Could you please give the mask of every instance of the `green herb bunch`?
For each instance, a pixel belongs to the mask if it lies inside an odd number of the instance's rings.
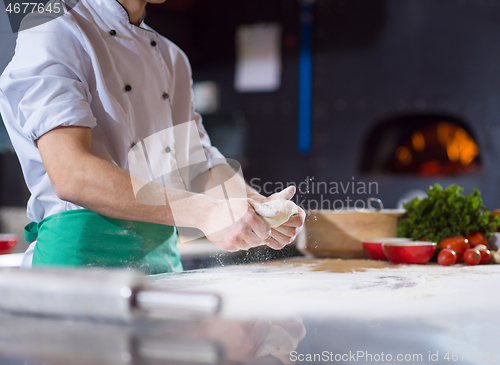
[[[456,185],[452,185],[443,190],[442,186],[437,183],[430,187],[427,193],[427,198],[422,199],[416,198],[404,204],[406,212],[398,224],[397,237],[409,237],[414,240],[424,239],[426,241],[439,242],[448,237],[465,236],[472,232],[482,232],[488,239],[500,224],[499,218],[495,216],[491,220],[490,213],[483,205],[479,190],[475,189],[468,197],[462,194],[463,188]]]

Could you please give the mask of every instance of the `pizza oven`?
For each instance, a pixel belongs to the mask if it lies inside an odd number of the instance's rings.
[[[457,118],[447,115],[423,114],[403,115],[382,121],[376,124],[366,140],[362,154],[361,171],[365,173],[382,173],[424,177],[432,176],[438,178],[481,173],[482,165],[479,147],[467,123]]]

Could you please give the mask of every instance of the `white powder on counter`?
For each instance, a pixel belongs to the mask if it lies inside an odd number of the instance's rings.
[[[450,311],[469,312],[481,307],[483,302],[500,303],[500,293],[490,288],[500,286],[500,265],[442,267],[437,265],[396,265],[368,260],[319,260],[296,259],[262,264],[243,265],[192,271],[176,275],[169,274],[152,277],[160,288],[167,289],[219,293],[223,299],[222,316],[230,318],[281,317],[298,315],[309,316],[352,316],[369,319],[407,317],[421,317],[450,315]]]

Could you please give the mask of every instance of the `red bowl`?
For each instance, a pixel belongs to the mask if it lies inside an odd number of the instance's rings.
[[[382,246],[386,257],[392,262],[396,264],[426,264],[432,257],[436,249],[436,243],[421,241],[403,241],[401,242],[385,242]]]
[[[18,239],[17,235],[13,234],[0,234],[0,254],[7,254],[11,253],[14,248],[17,244],[18,243]]]
[[[382,245],[385,242],[409,241],[409,238],[403,238],[390,237],[386,238],[367,239],[362,241],[363,247],[365,252],[370,259],[377,260],[382,260],[387,261],[387,258],[383,250]]]

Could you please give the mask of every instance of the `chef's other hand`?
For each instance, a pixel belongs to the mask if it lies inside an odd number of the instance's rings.
[[[271,236],[264,242],[270,247],[276,250],[279,250],[294,241],[298,234],[302,231],[306,215],[304,210],[298,206],[298,213],[291,216],[289,220],[278,227],[271,229]],[[264,202],[279,199],[291,200],[296,191],[295,186],[291,186],[264,199]]]
[[[242,198],[238,199],[221,200],[214,202],[201,229],[206,235],[207,239],[215,245],[227,251],[234,252],[240,250],[247,250],[253,247],[264,245],[263,241],[270,238],[271,230],[265,221],[254,210],[251,199]]]

